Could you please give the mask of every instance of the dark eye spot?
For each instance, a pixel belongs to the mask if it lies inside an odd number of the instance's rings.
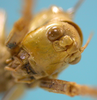
[[[11,49],[15,48],[16,46],[16,42],[12,43],[7,44],[7,47]]]
[[[48,38],[50,41],[54,41],[58,39],[62,36],[63,36],[63,31],[61,27],[57,27],[57,25],[55,28],[55,26],[51,28],[50,28],[47,34]]]

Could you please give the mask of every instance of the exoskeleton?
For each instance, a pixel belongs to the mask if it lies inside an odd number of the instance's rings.
[[[22,16],[14,25],[6,41],[6,45],[9,50],[10,54],[8,53],[10,57],[5,58],[7,64],[5,68],[7,70],[8,70],[12,72],[12,76],[15,78],[15,82],[20,83],[27,83],[24,85],[31,84],[36,84],[37,81],[39,83],[37,84],[41,87],[53,92],[58,93],[65,94],[70,96],[83,95],[97,96],[97,90],[95,89],[90,88],[86,86],[82,86],[77,84],[73,82],[69,82],[56,79],[59,73],[60,73],[65,69],[67,68],[69,64],[75,64],[79,62],[81,58],[81,54],[87,46],[92,36],[90,36],[86,44],[82,47],[83,39],[83,35],[81,30],[77,24],[73,22],[73,18],[75,13],[82,1],[83,0],[79,0],[75,7],[70,10],[65,11],[60,8],[56,6],[52,6],[48,9],[44,11],[41,12],[35,16],[32,16],[31,10],[32,4],[32,0],[25,0],[25,4],[24,9],[22,12]]]

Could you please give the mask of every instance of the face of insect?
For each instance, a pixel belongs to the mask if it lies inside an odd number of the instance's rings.
[[[33,66],[33,62],[35,63],[34,66],[39,66],[49,74],[55,72],[61,68],[65,65],[69,63],[73,64],[78,63],[81,57],[81,54],[79,50],[81,48],[82,42],[82,35],[81,31],[80,31],[78,26],[71,22],[49,22],[49,23],[29,33],[24,39],[22,43],[23,48],[30,54],[30,62]]]

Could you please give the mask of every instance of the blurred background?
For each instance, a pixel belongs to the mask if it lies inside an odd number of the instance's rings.
[[[89,45],[85,50],[82,55],[82,59],[81,60],[78,64],[74,65],[71,65],[59,75],[58,79],[74,82],[78,83],[83,85],[83,84],[91,86],[97,86],[97,0],[85,0],[81,6],[76,13],[74,20],[74,22],[78,24],[82,30],[84,39],[83,45],[85,44],[91,32],[94,32],[94,35],[92,39],[89,44]],[[92,98],[84,97],[79,96],[75,97],[72,98],[62,94],[57,94],[49,92],[39,88],[35,88],[37,89],[29,89],[24,92],[23,96],[16,100],[92,100]],[[16,21],[20,18],[21,14],[20,12],[22,3],[23,0],[0,0],[0,8],[4,9],[6,11],[7,15],[6,30],[6,34],[8,35],[10,31],[11,30],[14,23]],[[67,9],[74,6],[78,1],[79,0],[37,0],[34,6],[34,13],[37,13],[43,9],[47,9],[52,5],[56,5],[63,8],[64,10],[68,10]],[[4,94],[5,93],[3,93],[1,93],[0,96],[1,99]]]

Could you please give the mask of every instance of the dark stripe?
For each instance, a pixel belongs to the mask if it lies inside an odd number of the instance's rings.
[[[34,70],[34,68],[33,70],[28,62],[27,64],[25,64],[23,68],[25,68],[27,73],[29,74],[33,73],[31,74],[37,74]]]

